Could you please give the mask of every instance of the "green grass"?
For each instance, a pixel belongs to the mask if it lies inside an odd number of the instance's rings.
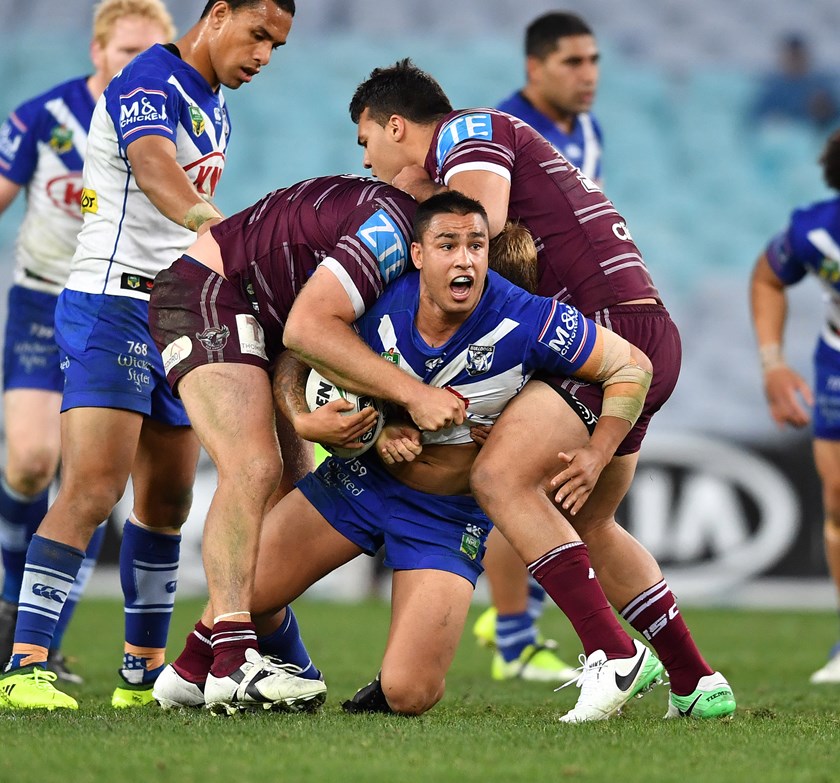
[[[84,783],[115,780],[150,783],[209,783],[220,780],[262,783],[306,781],[397,781],[403,783],[418,781],[613,781],[639,783],[837,781],[840,777],[840,686],[809,686],[808,678],[834,639],[836,619],[829,613],[760,612],[691,610],[685,613],[706,656],[731,679],[740,706],[733,721],[707,723],[660,720],[667,703],[667,688],[661,686],[626,709],[623,716],[604,723],[566,726],[555,718],[574,704],[578,690],[570,687],[556,694],[546,685],[492,682],[489,678],[490,657],[466,633],[448,679],[448,691],[442,703],[421,719],[344,715],[338,706],[376,673],[386,637],[389,607],[375,602],[353,605],[301,602],[295,607],[311,654],[325,672],[330,690],[327,703],[319,715],[247,715],[226,719],[200,712],[166,713],[154,708],[117,713],[108,706],[121,648],[121,613],[114,601],[85,600],[64,644],[88,683],[73,691],[82,705],[78,713],[38,714],[0,713],[0,782],[5,783]],[[176,651],[201,608],[197,602],[180,600],[173,624],[171,651]],[[572,652],[576,647],[570,627],[558,611],[548,611],[540,627]]]

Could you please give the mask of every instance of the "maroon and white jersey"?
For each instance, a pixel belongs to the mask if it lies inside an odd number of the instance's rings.
[[[448,185],[452,176],[465,171],[489,171],[510,181],[509,219],[518,220],[530,230],[538,250],[538,294],[572,304],[586,314],[627,301],[648,298],[660,299],[640,252],[632,240],[624,219],[598,187],[525,122],[497,110],[484,108],[456,111],[446,115],[436,128],[424,168],[437,183]]]
[[[220,247],[226,278],[244,292],[267,327],[273,320],[282,330],[296,296],[319,265],[324,265],[334,273],[346,291],[358,318],[378,298],[385,286],[411,265],[409,254],[416,201],[405,193],[389,185],[353,175],[339,175],[314,178],[271,193],[254,205],[210,228]]]

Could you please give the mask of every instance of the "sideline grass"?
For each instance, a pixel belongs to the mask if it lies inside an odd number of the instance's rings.
[[[840,741],[840,686],[809,686],[808,678],[833,640],[836,618],[828,613],[759,612],[689,610],[686,615],[705,654],[732,681],[739,704],[736,720],[717,723],[660,720],[668,702],[666,686],[633,703],[620,718],[598,724],[567,726],[556,722],[557,715],[573,706],[578,692],[572,687],[555,694],[548,685],[492,682],[489,678],[490,657],[466,632],[448,680],[448,695],[431,713],[416,720],[385,716],[346,716],[338,705],[376,673],[386,636],[388,606],[376,602],[348,605],[300,601],[296,608],[308,647],[327,676],[330,697],[318,716],[250,715],[226,719],[199,712],[167,714],[159,710],[115,711],[108,706],[121,646],[120,605],[110,600],[85,600],[64,644],[88,683],[73,691],[82,705],[79,713],[15,714],[0,711],[0,780],[4,783],[87,783],[113,780],[188,783],[220,780],[275,783],[290,781],[458,781],[613,781],[646,783],[756,781],[763,783],[832,783],[838,779],[838,745]],[[171,650],[178,648],[200,609],[198,602],[180,601],[174,617]],[[568,624],[558,611],[549,611],[540,626],[574,656],[574,637]]]

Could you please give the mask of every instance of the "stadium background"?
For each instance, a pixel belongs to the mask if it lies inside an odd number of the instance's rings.
[[[582,13],[596,30],[604,59],[596,111],[605,130],[605,190],[623,214],[682,333],[685,353],[681,382],[668,406],[656,417],[621,521],[658,556],[683,603],[830,607],[834,604],[822,554],[820,497],[807,433],[778,433],[766,412],[747,311],[749,271],[755,258],[795,205],[825,197],[816,160],[825,137],[804,127],[775,124],[756,128],[745,119],[758,76],[775,66],[778,36],[794,30],[807,36],[819,67],[840,72],[840,54],[833,37],[840,24],[840,6],[830,0],[702,0],[569,0],[560,6]],[[217,203],[229,215],[273,189],[313,175],[363,171],[346,105],[356,85],[372,68],[408,55],[439,79],[456,106],[492,105],[523,83],[522,30],[533,17],[559,4],[537,0],[301,0],[289,43],[254,84],[227,94],[234,135]],[[58,81],[87,71],[91,2],[78,0],[1,0],[0,114]],[[791,291],[792,307],[786,342],[791,363],[810,378],[810,357],[820,321],[819,290],[807,281]],[[200,527],[215,482],[212,466],[204,462],[185,539],[180,592],[201,594]],[[11,281],[14,236],[24,207],[20,199],[0,221],[0,315],[5,321],[5,291]],[[352,600],[368,591],[368,562],[344,569],[317,587],[315,594]],[[179,31],[187,29],[199,14],[204,0],[169,0]],[[114,595],[119,584],[106,552],[91,589]],[[109,551],[113,554],[118,527],[114,524]]]

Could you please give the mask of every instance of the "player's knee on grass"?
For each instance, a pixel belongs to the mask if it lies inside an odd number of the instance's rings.
[[[384,672],[382,676],[382,690],[392,711],[398,714],[410,716],[418,716],[428,711],[442,698],[445,688],[445,683],[441,680],[422,679],[417,672],[403,672],[392,674]]]

